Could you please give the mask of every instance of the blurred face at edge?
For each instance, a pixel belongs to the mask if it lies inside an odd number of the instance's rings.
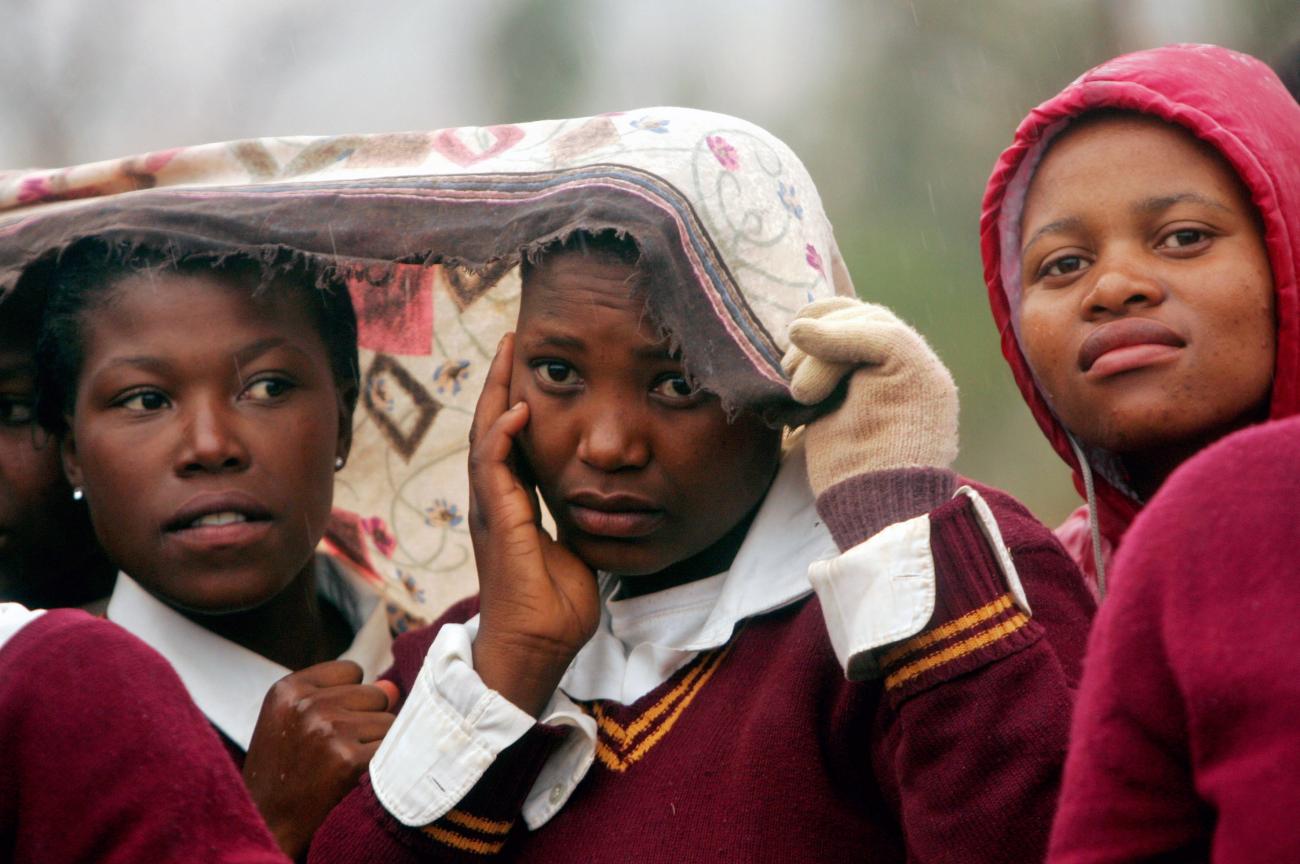
[[[33,607],[79,605],[105,595],[110,587],[111,569],[100,555],[84,507],[74,502],[61,466],[58,444],[37,425],[35,415],[35,317],[28,309],[8,309],[4,311],[0,335],[0,600],[14,600]]]

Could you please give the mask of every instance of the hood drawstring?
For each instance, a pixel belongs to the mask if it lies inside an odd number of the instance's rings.
[[[1080,466],[1083,477],[1088,508],[1089,524],[1095,568],[1096,568],[1098,597],[1099,601],[1105,598],[1106,590],[1106,582],[1105,563],[1103,557],[1093,476],[1089,463],[1082,449],[1073,436],[1067,435]]]

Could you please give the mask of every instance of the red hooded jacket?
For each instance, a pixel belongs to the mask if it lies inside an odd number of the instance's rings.
[[[1075,117],[1097,109],[1121,109],[1148,114],[1183,127],[1218,150],[1242,180],[1262,218],[1276,296],[1277,344],[1270,414],[1273,419],[1297,414],[1300,407],[1300,320],[1297,269],[1300,264],[1300,108],[1268,66],[1252,57],[1212,45],[1176,45],[1117,57],[1085,73],[1059,93],[1030,112],[1016,131],[1013,143],[1000,156],[986,188],[981,219],[981,243],[985,279],[1004,354],[1025,400],[1053,447],[1073,470],[1076,488],[1086,496],[1084,475],[1068,436],[1037,385],[1015,332],[1020,300],[1020,226],[1027,188],[1048,143]],[[1102,454],[1088,455],[1095,486],[1095,510],[1105,562],[1144,503],[1125,490],[1122,472]],[[1057,529],[1058,536],[1086,573],[1096,576],[1085,506]]]

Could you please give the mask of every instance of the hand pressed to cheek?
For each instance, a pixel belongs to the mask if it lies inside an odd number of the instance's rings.
[[[505,337],[490,367],[471,427],[470,471],[470,525],[480,583],[480,626],[474,645],[474,667],[486,685],[535,717],[546,704],[572,658],[593,633],[600,617],[594,573],[569,550],[553,541],[539,525],[531,486],[520,480],[512,465],[513,443],[530,418],[529,406],[521,401],[508,408],[514,336]]]

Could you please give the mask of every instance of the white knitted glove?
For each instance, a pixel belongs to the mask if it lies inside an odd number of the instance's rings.
[[[885,307],[843,296],[811,302],[800,310],[788,331],[791,344],[782,364],[791,381],[791,392],[798,402],[811,405],[826,399],[845,375],[852,374],[843,405],[812,422],[806,430],[806,449],[810,482],[815,495],[847,479],[872,472],[914,466],[948,468],[958,453],[958,397],[951,374],[920,335]]]

